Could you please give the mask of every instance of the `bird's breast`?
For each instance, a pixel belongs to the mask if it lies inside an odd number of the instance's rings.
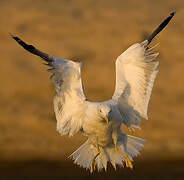
[[[112,122],[107,123],[102,121],[89,121],[83,124],[83,132],[84,130],[85,134],[87,134],[89,138],[94,144],[98,144],[98,145],[103,147],[107,145],[112,142]]]

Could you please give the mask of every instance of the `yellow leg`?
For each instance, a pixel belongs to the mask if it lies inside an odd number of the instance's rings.
[[[90,171],[92,174],[95,169],[95,161],[98,156],[100,153],[101,152],[98,152],[91,162],[91,166]]]
[[[98,138],[97,141],[97,148],[98,152],[95,156],[91,162],[91,166],[90,171],[92,174],[95,169],[95,161],[97,157],[98,157],[100,153],[100,149],[98,143]]]
[[[121,155],[122,155],[125,160],[126,167],[128,167],[132,169],[133,167],[133,165],[128,156],[120,151],[117,146],[116,144],[115,146],[115,151]]]

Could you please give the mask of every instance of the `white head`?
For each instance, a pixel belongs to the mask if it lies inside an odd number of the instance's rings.
[[[98,115],[102,118],[108,123],[109,122],[109,118],[111,111],[111,107],[107,105],[101,104],[99,105],[98,106]]]

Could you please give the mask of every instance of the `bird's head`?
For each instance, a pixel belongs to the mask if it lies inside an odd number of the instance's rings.
[[[110,115],[112,111],[111,112],[111,107],[107,105],[102,105],[101,103],[98,107],[98,112],[101,118],[107,122],[108,123],[109,123],[110,117]]]

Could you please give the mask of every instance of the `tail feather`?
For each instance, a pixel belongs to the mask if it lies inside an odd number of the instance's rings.
[[[127,146],[127,152],[126,152],[129,156],[133,158],[134,157],[135,157],[141,153],[139,151],[143,149],[145,141],[144,139],[143,141],[143,139],[128,135],[127,138],[127,143],[128,141]]]
[[[124,158],[117,153],[115,151],[114,147],[110,147],[108,148],[107,149],[107,153],[108,151],[110,161],[112,165],[114,168],[115,169],[116,169],[116,165],[118,165],[124,167],[124,162],[123,164]]]
[[[83,145],[78,148],[80,149],[78,149],[72,154],[69,156],[72,157],[74,159],[74,163],[77,164],[82,167],[87,169],[90,168],[91,164],[91,161],[89,160],[94,159],[92,158],[96,155],[94,149],[90,143],[89,144],[89,140],[87,140]]]
[[[118,165],[124,167],[124,163],[125,159],[119,154],[115,151],[114,145],[104,147],[100,147],[100,153],[98,157],[96,158],[95,163],[96,166],[99,171],[103,169],[103,167],[106,171],[108,160],[112,165],[116,170],[116,165]],[[91,162],[98,152],[96,147],[92,144],[90,143],[89,138],[83,145],[72,154],[70,156],[74,161],[74,163],[84,168],[89,169],[91,168]],[[138,154],[139,156],[139,152],[144,146],[144,140],[136,137],[123,134],[122,134],[119,140],[118,141],[118,147],[121,152],[126,154],[130,159],[132,162],[134,156],[135,158]]]
[[[104,168],[106,171],[107,167],[107,163],[109,159],[108,155],[104,148],[100,148],[100,153],[101,151],[100,155],[96,158],[96,163],[98,171],[99,171]]]

